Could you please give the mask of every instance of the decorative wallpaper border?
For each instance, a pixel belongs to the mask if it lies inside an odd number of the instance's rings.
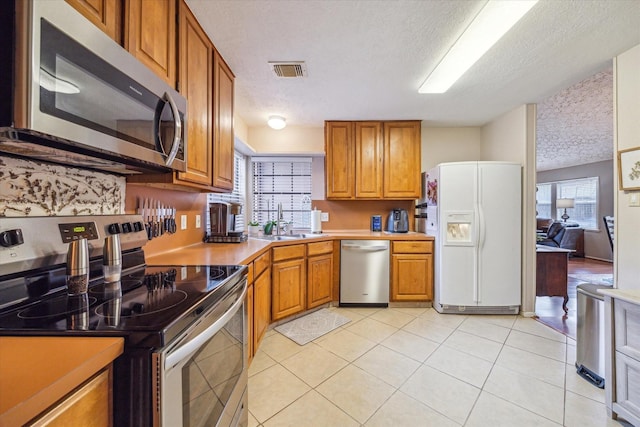
[[[87,170],[66,167],[29,160],[6,157],[0,157],[0,217],[92,215],[120,214],[124,212],[126,181],[124,177]]]

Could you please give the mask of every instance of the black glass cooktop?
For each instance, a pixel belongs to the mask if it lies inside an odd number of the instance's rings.
[[[239,285],[247,271],[244,266],[146,266],[123,275],[119,282],[111,283],[93,282],[86,294],[79,296],[69,296],[63,291],[24,303],[20,307],[5,309],[0,315],[0,333],[43,334],[72,334],[117,335],[127,336],[131,345],[144,341],[145,345],[163,345],[198,316]]]

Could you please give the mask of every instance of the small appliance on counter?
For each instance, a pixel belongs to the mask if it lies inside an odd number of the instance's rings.
[[[387,231],[393,233],[406,233],[409,229],[409,225],[408,214],[405,209],[392,209],[390,212],[387,224]]]
[[[381,215],[372,215],[371,218],[371,231],[374,232],[381,232],[382,230],[382,219]]]
[[[415,207],[415,231],[421,233],[426,233],[428,224],[428,216],[427,211],[428,205],[426,202],[422,203],[418,201]]]
[[[204,241],[210,243],[238,243],[246,241],[248,237],[243,231],[236,231],[236,216],[242,212],[242,205],[238,203],[215,202],[209,204],[210,224],[210,233],[206,235]]]

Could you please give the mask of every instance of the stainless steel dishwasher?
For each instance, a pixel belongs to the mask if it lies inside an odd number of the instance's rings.
[[[340,278],[340,306],[370,306],[387,307],[389,302],[389,240],[341,240]]]

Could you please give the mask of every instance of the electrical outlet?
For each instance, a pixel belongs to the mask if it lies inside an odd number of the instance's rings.
[[[195,218],[195,228],[199,229],[201,226],[201,215],[197,214]]]
[[[181,215],[180,220],[181,218],[181,230],[186,230],[187,228],[187,215]]]
[[[327,212],[322,212],[321,215],[321,222],[328,222],[329,220],[329,213]]]
[[[629,193],[629,206],[632,207],[640,207],[640,194],[639,192]]]

